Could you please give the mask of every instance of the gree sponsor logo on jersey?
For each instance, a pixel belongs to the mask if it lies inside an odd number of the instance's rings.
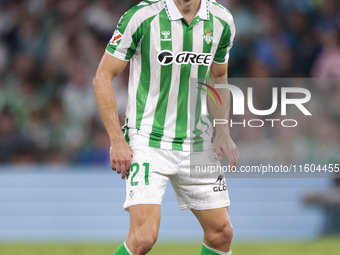
[[[171,41],[172,40],[171,37],[169,37],[171,33],[170,31],[162,31],[161,34],[161,41]]]
[[[117,46],[119,41],[123,38],[123,36],[117,29],[114,33],[114,34],[110,42],[111,45],[113,45]]]
[[[160,64],[165,66],[167,65],[174,64],[172,63],[181,65],[184,64],[201,65],[208,66],[211,64],[212,58],[212,54],[208,53],[183,52],[179,52],[175,57],[174,55],[171,51],[167,50],[163,50],[158,54],[157,59]]]

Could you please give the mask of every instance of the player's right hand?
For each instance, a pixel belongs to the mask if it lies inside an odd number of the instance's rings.
[[[125,180],[126,174],[130,169],[131,165],[131,162],[132,152],[129,146],[126,142],[126,141],[122,139],[122,140],[111,142],[110,153],[110,158],[111,166],[112,170],[118,172],[116,173],[121,174],[121,178]]]

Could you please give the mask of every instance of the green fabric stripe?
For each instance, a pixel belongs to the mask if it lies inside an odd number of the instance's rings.
[[[203,133],[202,132],[197,126],[199,121],[201,117],[201,92],[202,84],[198,84],[198,92],[196,104],[195,115],[195,126],[193,132],[193,133],[195,136],[193,139],[194,141],[193,146],[193,150],[196,151],[202,151],[203,149],[203,138],[199,136]],[[192,140],[192,138],[190,139]],[[203,81],[204,83],[204,80]]]
[[[206,247],[203,243],[201,251],[201,253],[199,254],[204,255],[222,255],[222,254],[226,255],[230,255],[232,254],[231,250],[228,252],[217,251],[217,250],[210,248]]]
[[[136,129],[139,130],[140,128],[142,118],[144,113],[150,86],[150,29],[148,29],[152,20],[158,15],[154,15],[156,16],[151,17],[143,22],[144,36],[141,45],[141,52],[144,54],[141,54],[141,71],[136,97]]]
[[[135,13],[142,8],[146,6],[145,5],[141,6],[136,5],[127,11],[121,18],[118,24],[117,29],[120,33],[124,35],[126,29],[130,21]],[[106,49],[112,54],[115,52],[121,41],[121,40],[117,42],[117,45],[111,45],[110,42],[110,40],[108,44]],[[134,41],[133,42],[134,44]]]
[[[210,12],[210,17],[209,21],[205,21],[204,24],[204,29],[203,34],[205,35],[207,31],[208,31],[212,32],[212,36],[214,36],[214,29],[213,20],[213,16]],[[208,67],[203,65],[200,65],[198,69],[198,78],[208,78],[210,77],[206,77],[208,69]],[[208,44],[203,38],[203,53],[210,53],[213,43],[213,41],[212,41]]]
[[[115,255],[130,255],[130,254],[125,247],[125,246],[123,243],[121,246],[117,248],[114,254]]]
[[[122,34],[124,33],[127,26],[129,22],[132,18],[135,13],[139,10],[145,7],[149,6],[158,2],[162,0],[160,0],[156,2],[152,1],[143,1],[149,4],[145,5],[136,5],[131,8],[124,14],[119,22],[118,29]]]
[[[126,29],[129,23],[136,12],[143,8],[151,5],[157,2],[147,1],[143,1],[149,4],[145,5],[136,5],[134,6],[125,13],[121,18],[117,27],[117,29],[120,33],[124,35]],[[121,40],[117,42],[117,45],[111,45],[109,40],[109,42],[106,49],[112,54],[114,54],[121,41]],[[133,39],[132,46],[133,44],[132,50],[136,48],[138,44],[138,40],[136,39],[139,37],[133,37]],[[129,50],[125,59],[128,60],[130,59],[134,52],[129,49]],[[130,58],[127,58],[129,54]]]
[[[132,36],[133,41],[131,43],[127,51],[125,58],[125,60],[130,60],[132,58],[136,51],[136,49],[139,43],[140,38],[142,38],[142,28],[143,26],[141,25]]]
[[[183,150],[182,145],[184,141],[183,139],[187,138],[187,133],[188,118],[187,114],[188,104],[189,90],[190,78],[191,64],[181,64],[180,79],[177,108],[177,115],[176,126],[175,139],[173,140],[172,147],[173,150]],[[187,51],[192,52],[193,50],[193,30],[192,26],[187,26],[182,19],[183,35],[183,51]]]
[[[194,139],[193,148],[194,151],[202,151],[203,149],[203,138],[201,137],[202,131],[203,130],[198,129],[197,126],[200,120],[203,123],[201,115],[201,96],[200,89],[197,97],[195,113],[195,127],[193,133],[195,135]],[[202,81],[208,84],[209,84],[209,74],[207,74],[208,68],[207,66],[200,65],[198,69],[198,78],[202,79]],[[205,35],[207,31],[208,31],[212,32],[212,36],[214,36],[213,17],[211,13],[210,12],[210,17],[209,21],[205,21],[204,24],[204,28],[203,35]],[[203,38],[203,53],[210,53],[212,48],[213,42],[208,43]],[[199,84],[199,88],[203,88],[201,84]]]
[[[127,143],[129,144],[130,141],[129,134],[128,120],[126,117],[125,122],[125,123],[123,127],[124,136]]]
[[[231,38],[231,33],[229,24],[225,21],[220,18],[215,16],[221,23],[223,25],[224,29],[221,36],[219,44],[216,51],[214,61],[219,62],[221,63],[225,61],[225,57],[227,53],[227,47],[229,46]]]
[[[168,102],[169,94],[171,85],[172,69],[172,64],[167,66],[161,66],[160,83],[160,92],[158,100],[152,128],[152,131],[150,135],[149,146],[157,148],[160,148],[161,144],[161,140],[164,135],[164,127],[165,121]],[[163,31],[170,31],[170,36],[172,37],[171,23],[169,20],[165,9],[159,14],[160,24],[160,33]],[[161,41],[161,50],[168,50],[172,51],[172,41]]]

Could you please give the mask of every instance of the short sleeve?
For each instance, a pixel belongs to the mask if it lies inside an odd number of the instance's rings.
[[[106,51],[111,55],[121,60],[129,61],[131,59],[135,52],[141,37],[141,24],[138,20],[134,15],[134,13],[130,10],[124,14],[121,18],[115,31],[106,48]]]
[[[235,25],[232,16],[229,23],[226,22],[223,31],[220,41],[215,54],[214,61],[215,62],[219,64],[224,64],[228,62],[229,58],[229,53],[233,45],[233,43],[235,36]]]

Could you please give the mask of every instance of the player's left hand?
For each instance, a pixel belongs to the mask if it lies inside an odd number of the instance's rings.
[[[223,153],[228,157],[229,163],[231,167],[236,167],[239,165],[240,159],[240,153],[237,147],[230,136],[229,132],[228,131],[224,131],[222,132],[217,134],[213,141],[214,147],[215,147],[215,151],[217,155],[219,160],[223,160]]]

